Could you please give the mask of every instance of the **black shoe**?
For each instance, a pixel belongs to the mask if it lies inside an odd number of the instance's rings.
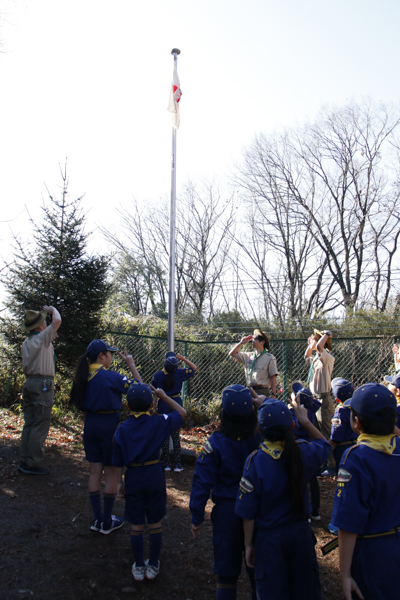
[[[29,467],[26,463],[21,463],[18,468],[19,471],[25,474],[34,475],[47,475],[51,472],[46,468],[42,467],[42,468]]]

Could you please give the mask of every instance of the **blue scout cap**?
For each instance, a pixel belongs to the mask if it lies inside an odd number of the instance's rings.
[[[391,383],[397,388],[400,388],[400,375],[390,376],[386,375],[388,376],[385,376],[385,381]]]
[[[225,388],[222,393],[222,404],[224,412],[230,417],[247,417],[251,415],[253,408],[253,402],[250,389],[238,384],[234,384]]]
[[[258,424],[260,429],[263,433],[267,433],[269,429],[277,426],[281,426],[282,430],[290,430],[293,425],[293,420],[289,408],[285,402],[278,400],[274,401],[271,400],[263,402],[257,413],[258,419]]]
[[[375,383],[368,383],[359,387],[354,393],[350,403],[351,408],[355,410],[359,414],[366,417],[380,421],[387,420],[383,417],[376,414],[379,409],[384,408],[391,408],[395,410],[397,405],[395,396],[390,390],[383,385]]]
[[[335,397],[342,402],[346,401],[352,397],[354,393],[354,387],[352,383],[347,380],[339,377],[332,380],[332,391]]]
[[[110,347],[107,343],[102,340],[98,339],[95,339],[89,344],[87,348],[86,355],[89,357],[93,356],[101,352],[105,352],[107,351],[114,352],[118,352],[118,350],[119,349]]]
[[[179,363],[179,361],[176,356],[175,352],[169,351],[166,355],[166,359],[164,363],[164,366],[166,370],[170,373],[174,372],[178,367]]]
[[[313,395],[311,391],[307,388],[303,387],[303,386],[300,382],[296,382],[292,384],[292,388],[295,395],[296,394],[300,392],[300,403],[306,407],[304,408],[309,408],[312,403],[313,399]]]
[[[152,391],[149,385],[142,383],[133,383],[129,388],[127,394],[127,402],[131,409],[131,403],[137,400],[141,400],[145,404],[149,406],[153,401],[153,396]]]

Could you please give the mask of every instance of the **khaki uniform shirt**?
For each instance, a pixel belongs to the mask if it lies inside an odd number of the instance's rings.
[[[331,391],[331,378],[335,359],[325,348],[320,355],[318,353],[305,359],[309,367],[313,364],[313,370],[309,386],[310,391],[314,394],[323,394]]]
[[[51,342],[57,337],[57,334],[50,325],[44,330],[36,334],[30,336],[22,343],[22,351],[23,371],[26,377],[33,375],[41,375],[54,377],[55,371],[54,348]]]
[[[244,365],[247,387],[254,386],[271,387],[271,377],[278,374],[277,366],[275,357],[271,353],[262,354],[255,362],[251,375],[250,374],[251,368],[253,364],[255,356],[255,352],[238,352],[234,357],[236,361]]]

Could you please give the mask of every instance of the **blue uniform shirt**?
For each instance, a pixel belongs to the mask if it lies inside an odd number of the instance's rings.
[[[293,515],[290,504],[290,498],[287,483],[287,475],[285,461],[285,451],[281,454],[280,458],[276,459],[266,452],[264,442],[257,451],[248,457],[245,464],[236,502],[236,512],[242,519],[255,520],[257,529],[273,528],[288,523],[297,521],[308,516],[311,510],[308,494],[307,484],[321,465],[325,462],[331,450],[329,442],[324,439],[318,439],[311,442],[301,440],[297,442],[301,453],[304,471],[303,488],[303,494],[305,511],[303,516]]]
[[[120,424],[115,433],[113,459],[113,464],[117,467],[128,466],[132,463],[142,463],[159,459],[159,452],[166,438],[170,436],[172,430],[182,426],[183,420],[177,411],[173,411],[170,415],[150,415],[146,413],[142,413],[138,416],[131,415],[127,420]]]
[[[189,506],[192,514],[191,522],[196,525],[202,523],[204,519],[204,510],[212,489],[212,499],[215,504],[222,499],[235,500],[244,464],[248,455],[256,449],[263,439],[257,434],[247,439],[236,440],[226,437],[223,432],[217,431],[208,439],[197,461],[193,479]]]
[[[193,377],[195,372],[193,368],[188,367],[186,368],[180,368],[172,373],[174,380],[172,388],[167,391],[163,386],[163,382],[164,378],[168,373],[164,370],[159,371],[154,374],[152,384],[154,387],[163,389],[169,397],[171,397],[181,405],[182,405],[182,401],[180,397],[183,382]],[[172,408],[159,398],[158,405],[158,414],[170,414]]]
[[[358,434],[353,431],[351,427],[350,421],[350,417],[351,411],[350,407],[339,405],[336,409],[332,417],[331,422],[331,440],[337,444],[343,443],[357,439]]]
[[[114,371],[109,371],[102,366],[95,371],[90,372],[85,392],[85,399],[83,405],[83,411],[101,411],[120,410],[122,406],[122,394],[126,394],[130,386],[136,380],[129,379],[125,376]]]
[[[391,455],[378,451],[363,444],[353,446],[344,454],[339,471],[332,515],[332,523],[337,527],[346,531],[363,535],[385,532],[400,525],[400,438],[395,438],[396,447]]]

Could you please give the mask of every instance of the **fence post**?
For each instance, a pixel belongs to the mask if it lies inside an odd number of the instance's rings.
[[[182,390],[182,404],[184,404],[186,397],[188,394],[188,381],[186,381],[183,383]],[[184,346],[184,351],[183,355],[187,358],[188,349],[188,345],[187,341],[185,341]]]
[[[283,395],[284,399],[288,398],[287,381],[288,372],[287,369],[287,343],[285,339],[282,343],[283,343]]]

